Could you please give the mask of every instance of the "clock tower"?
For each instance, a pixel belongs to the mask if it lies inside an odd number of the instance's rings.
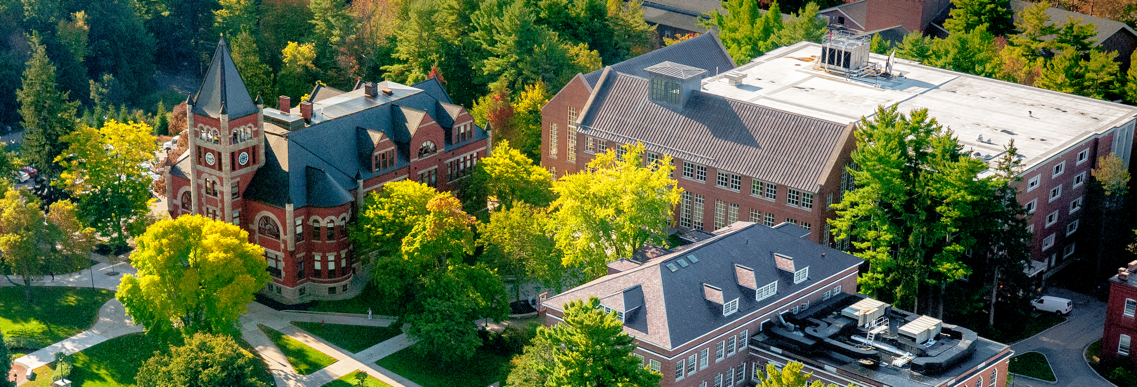
[[[262,101],[259,96],[254,103],[233,61],[226,42],[223,37],[219,42],[212,61],[198,92],[187,100],[187,133],[189,138],[192,175],[189,179],[193,213],[243,226],[242,219],[252,215],[244,213],[242,194],[258,168],[264,164],[264,147]]]

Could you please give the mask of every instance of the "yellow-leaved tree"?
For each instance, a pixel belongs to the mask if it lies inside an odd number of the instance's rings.
[[[248,241],[248,233],[235,225],[195,215],[157,222],[136,240],[138,246],[132,257],[132,263],[137,269],[137,275],[124,275],[116,295],[135,322],[143,324],[148,332],[168,339],[170,334],[180,333],[187,336],[197,332],[208,333],[232,333],[235,329],[239,316],[246,311],[246,305],[253,301],[253,294],[270,281],[263,248]]]

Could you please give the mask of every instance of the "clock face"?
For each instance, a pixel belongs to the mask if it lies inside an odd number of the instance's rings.
[[[207,164],[211,166],[215,165],[216,161],[215,157],[213,153],[206,153],[205,158]]]
[[[238,157],[238,160],[239,164],[243,166],[247,164],[249,160],[249,156],[247,152],[241,152]]]

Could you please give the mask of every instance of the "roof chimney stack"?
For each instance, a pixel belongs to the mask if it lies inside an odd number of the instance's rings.
[[[1127,281],[1129,273],[1127,269],[1125,268],[1119,268],[1118,271],[1118,279],[1123,281]]]
[[[391,96],[393,93],[392,89],[388,88],[384,88],[383,90],[382,88],[382,93],[387,96]]]
[[[278,109],[282,114],[286,115],[290,114],[291,105],[290,104],[290,97],[286,96],[280,96],[278,100]]]
[[[377,97],[377,93],[376,86],[373,82],[366,82],[364,85],[365,96],[373,98]]]
[[[312,118],[313,107],[311,102],[303,101],[300,105],[301,117],[307,121],[310,121]]]

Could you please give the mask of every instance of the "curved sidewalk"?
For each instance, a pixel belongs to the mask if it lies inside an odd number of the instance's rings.
[[[1017,356],[1029,352],[1038,352],[1045,355],[1058,382],[1051,383],[1015,377],[1015,387],[1050,387],[1056,385],[1085,387],[1114,386],[1094,371],[1084,359],[1083,350],[1087,345],[1101,338],[1103,333],[1105,313],[1105,304],[1089,296],[1059,288],[1051,288],[1045,294],[1071,299],[1075,305],[1074,309],[1070,314],[1067,321],[1033,337],[1017,342],[1010,346]]]
[[[110,339],[128,334],[142,332],[144,327],[134,324],[126,314],[124,306],[116,299],[111,299],[98,311],[98,321],[89,329],[76,335],[16,359],[13,363],[26,369],[35,369],[52,362],[56,353],[61,352],[69,355],[86,349]]]

